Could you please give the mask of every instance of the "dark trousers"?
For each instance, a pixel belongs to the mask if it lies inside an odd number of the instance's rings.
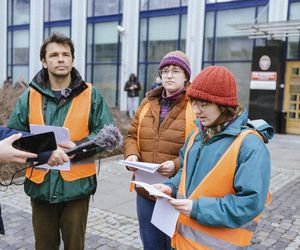
[[[150,200],[146,199],[138,193],[137,194],[137,211],[138,219],[139,223],[140,235],[143,245],[143,249],[146,250],[167,250],[171,249],[171,240],[169,236],[168,236],[157,228],[151,223],[151,219],[155,204],[155,202]]]
[[[52,204],[47,202],[34,200],[31,201],[32,207],[32,220],[35,238],[35,250],[58,250],[60,243],[60,232],[64,243],[64,250],[84,250],[85,235],[89,203],[90,197],[81,199],[67,202]]]

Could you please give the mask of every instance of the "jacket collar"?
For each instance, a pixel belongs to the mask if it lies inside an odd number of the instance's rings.
[[[55,97],[54,96],[51,90],[48,76],[48,72],[47,69],[41,69],[34,77],[32,81],[30,82],[29,86],[33,88],[40,93],[44,95],[49,95],[47,96]],[[71,90],[72,95],[76,96],[80,94],[83,90],[85,90],[88,86],[83,80],[79,73],[76,69],[77,68],[73,67],[71,73],[71,83],[69,87]]]
[[[244,110],[226,129],[219,133],[215,135],[217,137],[226,135],[237,136],[242,130],[246,125],[247,123],[248,114],[246,110]],[[195,122],[196,126],[200,128],[200,119],[197,119]],[[200,130],[201,132],[201,129]],[[202,135],[202,132],[201,133]]]

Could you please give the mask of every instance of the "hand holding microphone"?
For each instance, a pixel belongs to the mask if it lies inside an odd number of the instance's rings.
[[[80,153],[84,153],[96,148],[99,147],[104,150],[111,152],[114,149],[120,147],[122,144],[122,136],[118,128],[111,124],[109,125],[105,125],[96,136],[94,140],[91,140],[87,142],[85,142],[71,149],[65,151],[65,152],[68,156]]]

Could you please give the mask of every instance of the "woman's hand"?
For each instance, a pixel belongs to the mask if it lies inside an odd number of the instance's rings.
[[[170,177],[175,175],[175,165],[173,161],[166,161],[162,163],[161,164],[161,165],[159,169],[157,170],[158,172],[159,173],[165,176]]]
[[[181,213],[187,216],[190,216],[191,210],[192,212],[193,201],[188,199],[172,199],[174,200],[169,200],[169,203],[177,210]]]
[[[168,186],[163,184],[153,184],[154,187],[164,193],[170,196],[172,195],[172,191],[171,187]]]
[[[136,155],[130,155],[124,160],[129,161],[133,161],[137,162],[138,160],[138,156]],[[128,170],[129,169],[130,171],[134,171],[133,172],[137,170],[136,168],[128,166],[126,166]]]

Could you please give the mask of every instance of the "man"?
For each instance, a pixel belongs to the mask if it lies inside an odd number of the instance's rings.
[[[70,133],[71,144],[75,145],[93,139],[105,124],[113,123],[112,117],[107,106],[98,90],[83,81],[78,71],[73,67],[74,55],[74,46],[70,39],[59,34],[54,34],[45,40],[40,50],[40,58],[43,68],[33,79],[29,85],[32,89],[26,90],[18,100],[7,126],[22,130],[29,130],[29,124],[42,124],[67,127]],[[24,186],[25,192],[31,197],[32,209],[32,219],[35,238],[35,246],[36,250],[59,249],[60,241],[60,232],[64,243],[64,249],[84,249],[84,240],[90,196],[96,191],[96,168],[94,160],[86,155],[77,155],[72,159],[70,171],[60,171],[56,170],[46,171],[36,169],[28,170],[26,175],[27,179]],[[57,161],[53,158],[52,165],[58,165]],[[101,151],[97,148],[93,154]]]

